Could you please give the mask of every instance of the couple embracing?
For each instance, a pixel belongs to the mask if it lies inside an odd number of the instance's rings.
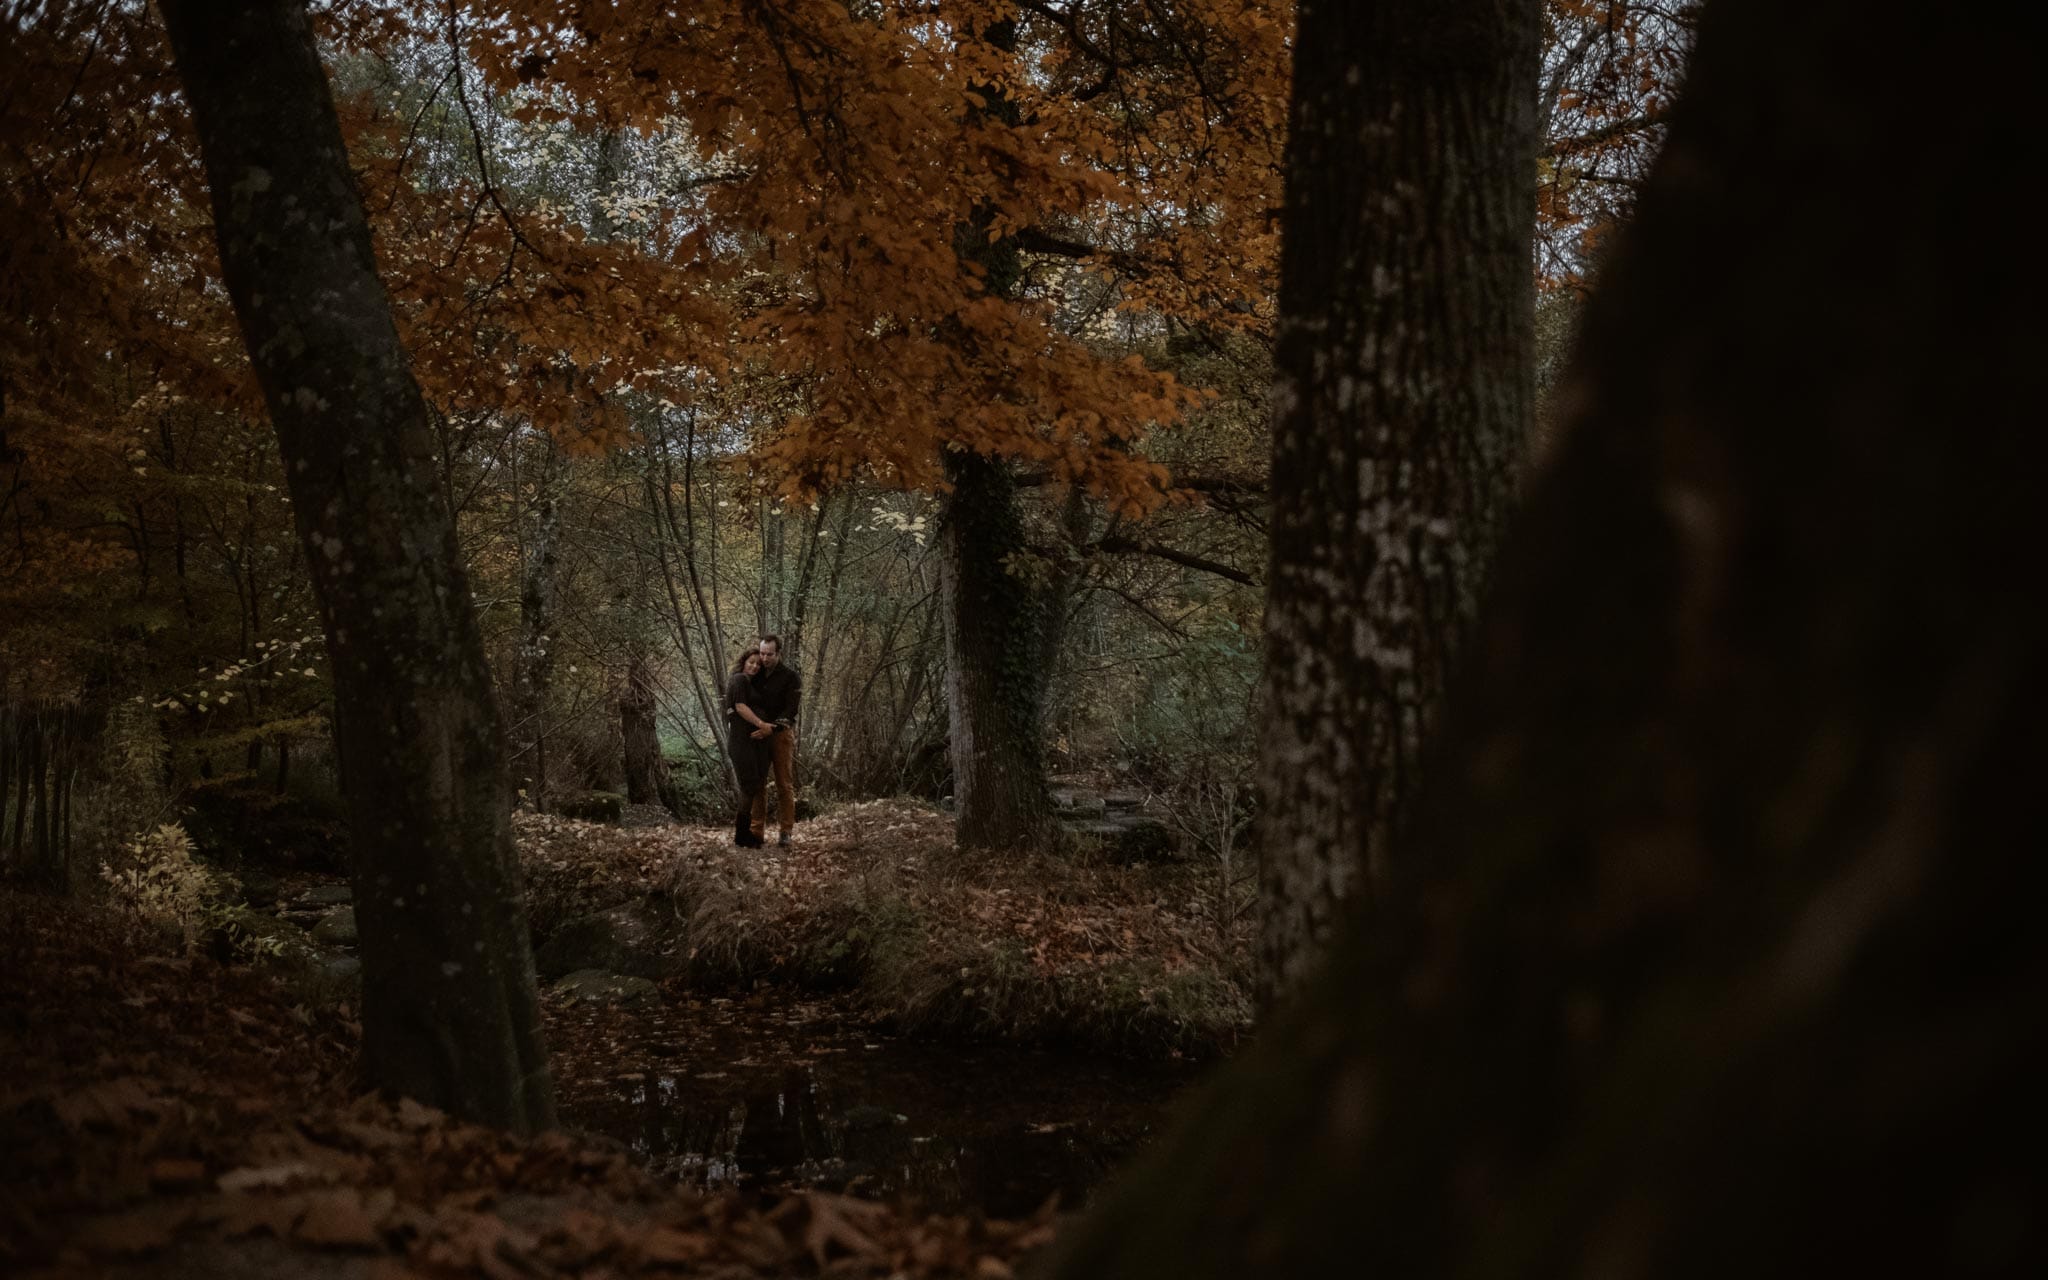
[[[796,726],[801,694],[800,679],[795,670],[782,664],[780,637],[769,634],[739,656],[730,673],[725,696],[729,750],[740,789],[734,830],[735,842],[742,847],[762,847],[766,823],[766,787],[771,770],[778,794],[781,845],[789,845],[795,818],[793,771]]]

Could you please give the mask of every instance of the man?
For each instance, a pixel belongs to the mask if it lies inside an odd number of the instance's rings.
[[[795,670],[781,663],[781,638],[771,633],[760,638],[757,649],[761,657],[761,669],[754,681],[752,710],[776,727],[770,742],[772,775],[778,798],[780,826],[779,845],[789,846],[795,818],[794,760],[795,728],[800,706],[801,680]],[[768,790],[765,785],[754,794],[751,824],[752,835],[759,841],[765,835]]]

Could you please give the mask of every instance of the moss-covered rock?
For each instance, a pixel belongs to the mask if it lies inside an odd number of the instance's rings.
[[[349,906],[339,906],[322,918],[310,931],[313,941],[329,945],[352,945],[357,941],[358,933],[354,910]]]

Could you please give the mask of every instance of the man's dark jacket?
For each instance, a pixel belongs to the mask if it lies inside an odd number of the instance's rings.
[[[779,664],[755,676],[753,683],[753,700],[749,704],[756,714],[765,720],[794,726],[798,716],[801,697],[801,680],[789,665]]]

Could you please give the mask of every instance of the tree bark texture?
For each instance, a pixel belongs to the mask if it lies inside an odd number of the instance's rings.
[[[166,0],[163,10],[205,159],[225,277],[280,443],[299,533],[306,549],[336,682],[336,738],[351,835],[355,907],[361,935],[365,1064],[367,1081],[482,1122],[525,1133],[553,1124],[552,1092],[538,1018],[532,961],[511,843],[503,730],[448,506],[440,490],[427,410],[398,338],[305,9],[293,0],[227,5]]]
[[[956,821],[956,843],[960,849],[1005,849],[1029,844],[1042,833],[1052,813],[1041,751],[1037,668],[1045,623],[1043,594],[1034,584],[1009,572],[1008,556],[1023,544],[1021,519],[1008,463],[972,454],[948,457],[949,492],[941,521],[941,585]]]
[[[629,657],[624,685],[619,700],[626,793],[630,804],[661,804],[665,769],[661,752],[656,713],[657,707],[655,676],[646,652],[636,645]]]
[[[2048,1032],[2048,934],[2039,925],[2048,826],[2037,793],[2048,715],[2048,599],[2013,550],[2038,546],[2047,275],[2029,182],[2045,157],[2030,115],[2032,44],[1987,40],[1967,10],[1886,24],[1847,0],[1789,8],[1762,0],[1723,0],[1707,10],[1690,79],[1632,229],[1606,270],[1566,392],[1570,426],[1507,552],[1407,848],[1421,852],[1292,1010],[1234,1064],[1068,1244],[1053,1276],[1391,1275],[1660,1277],[2039,1274],[2048,1264],[2040,1077]],[[1978,126],[1960,132],[1926,103],[1956,100],[1968,82]],[[1900,181],[1899,156],[1938,157],[1939,180]]]
[[[968,451],[946,455],[947,492],[941,516],[941,592],[947,655],[947,698],[956,818],[956,846],[962,850],[1019,848],[1037,841],[1050,822],[1051,806],[1042,751],[1040,659],[1048,622],[1046,593],[1040,584],[1010,572],[1026,545],[1012,464]],[[955,252],[980,266],[983,285],[992,296],[1013,297],[1022,279],[1023,258],[1012,236],[996,234],[998,208],[985,201],[955,231]],[[975,84],[983,104],[972,109],[976,117],[1017,125],[1020,112],[999,84]],[[982,26],[977,38],[1007,52],[1016,52],[1017,23],[1004,18]]]
[[[1531,422],[1533,166],[1540,10],[1534,0],[1372,0],[1362,3],[1309,0],[1299,7],[1273,415],[1271,561],[1266,619],[1268,695],[1260,730],[1260,980],[1267,1002],[1295,987],[1326,947],[1349,900],[1385,876],[1416,795],[1424,739],[1474,620]]]

